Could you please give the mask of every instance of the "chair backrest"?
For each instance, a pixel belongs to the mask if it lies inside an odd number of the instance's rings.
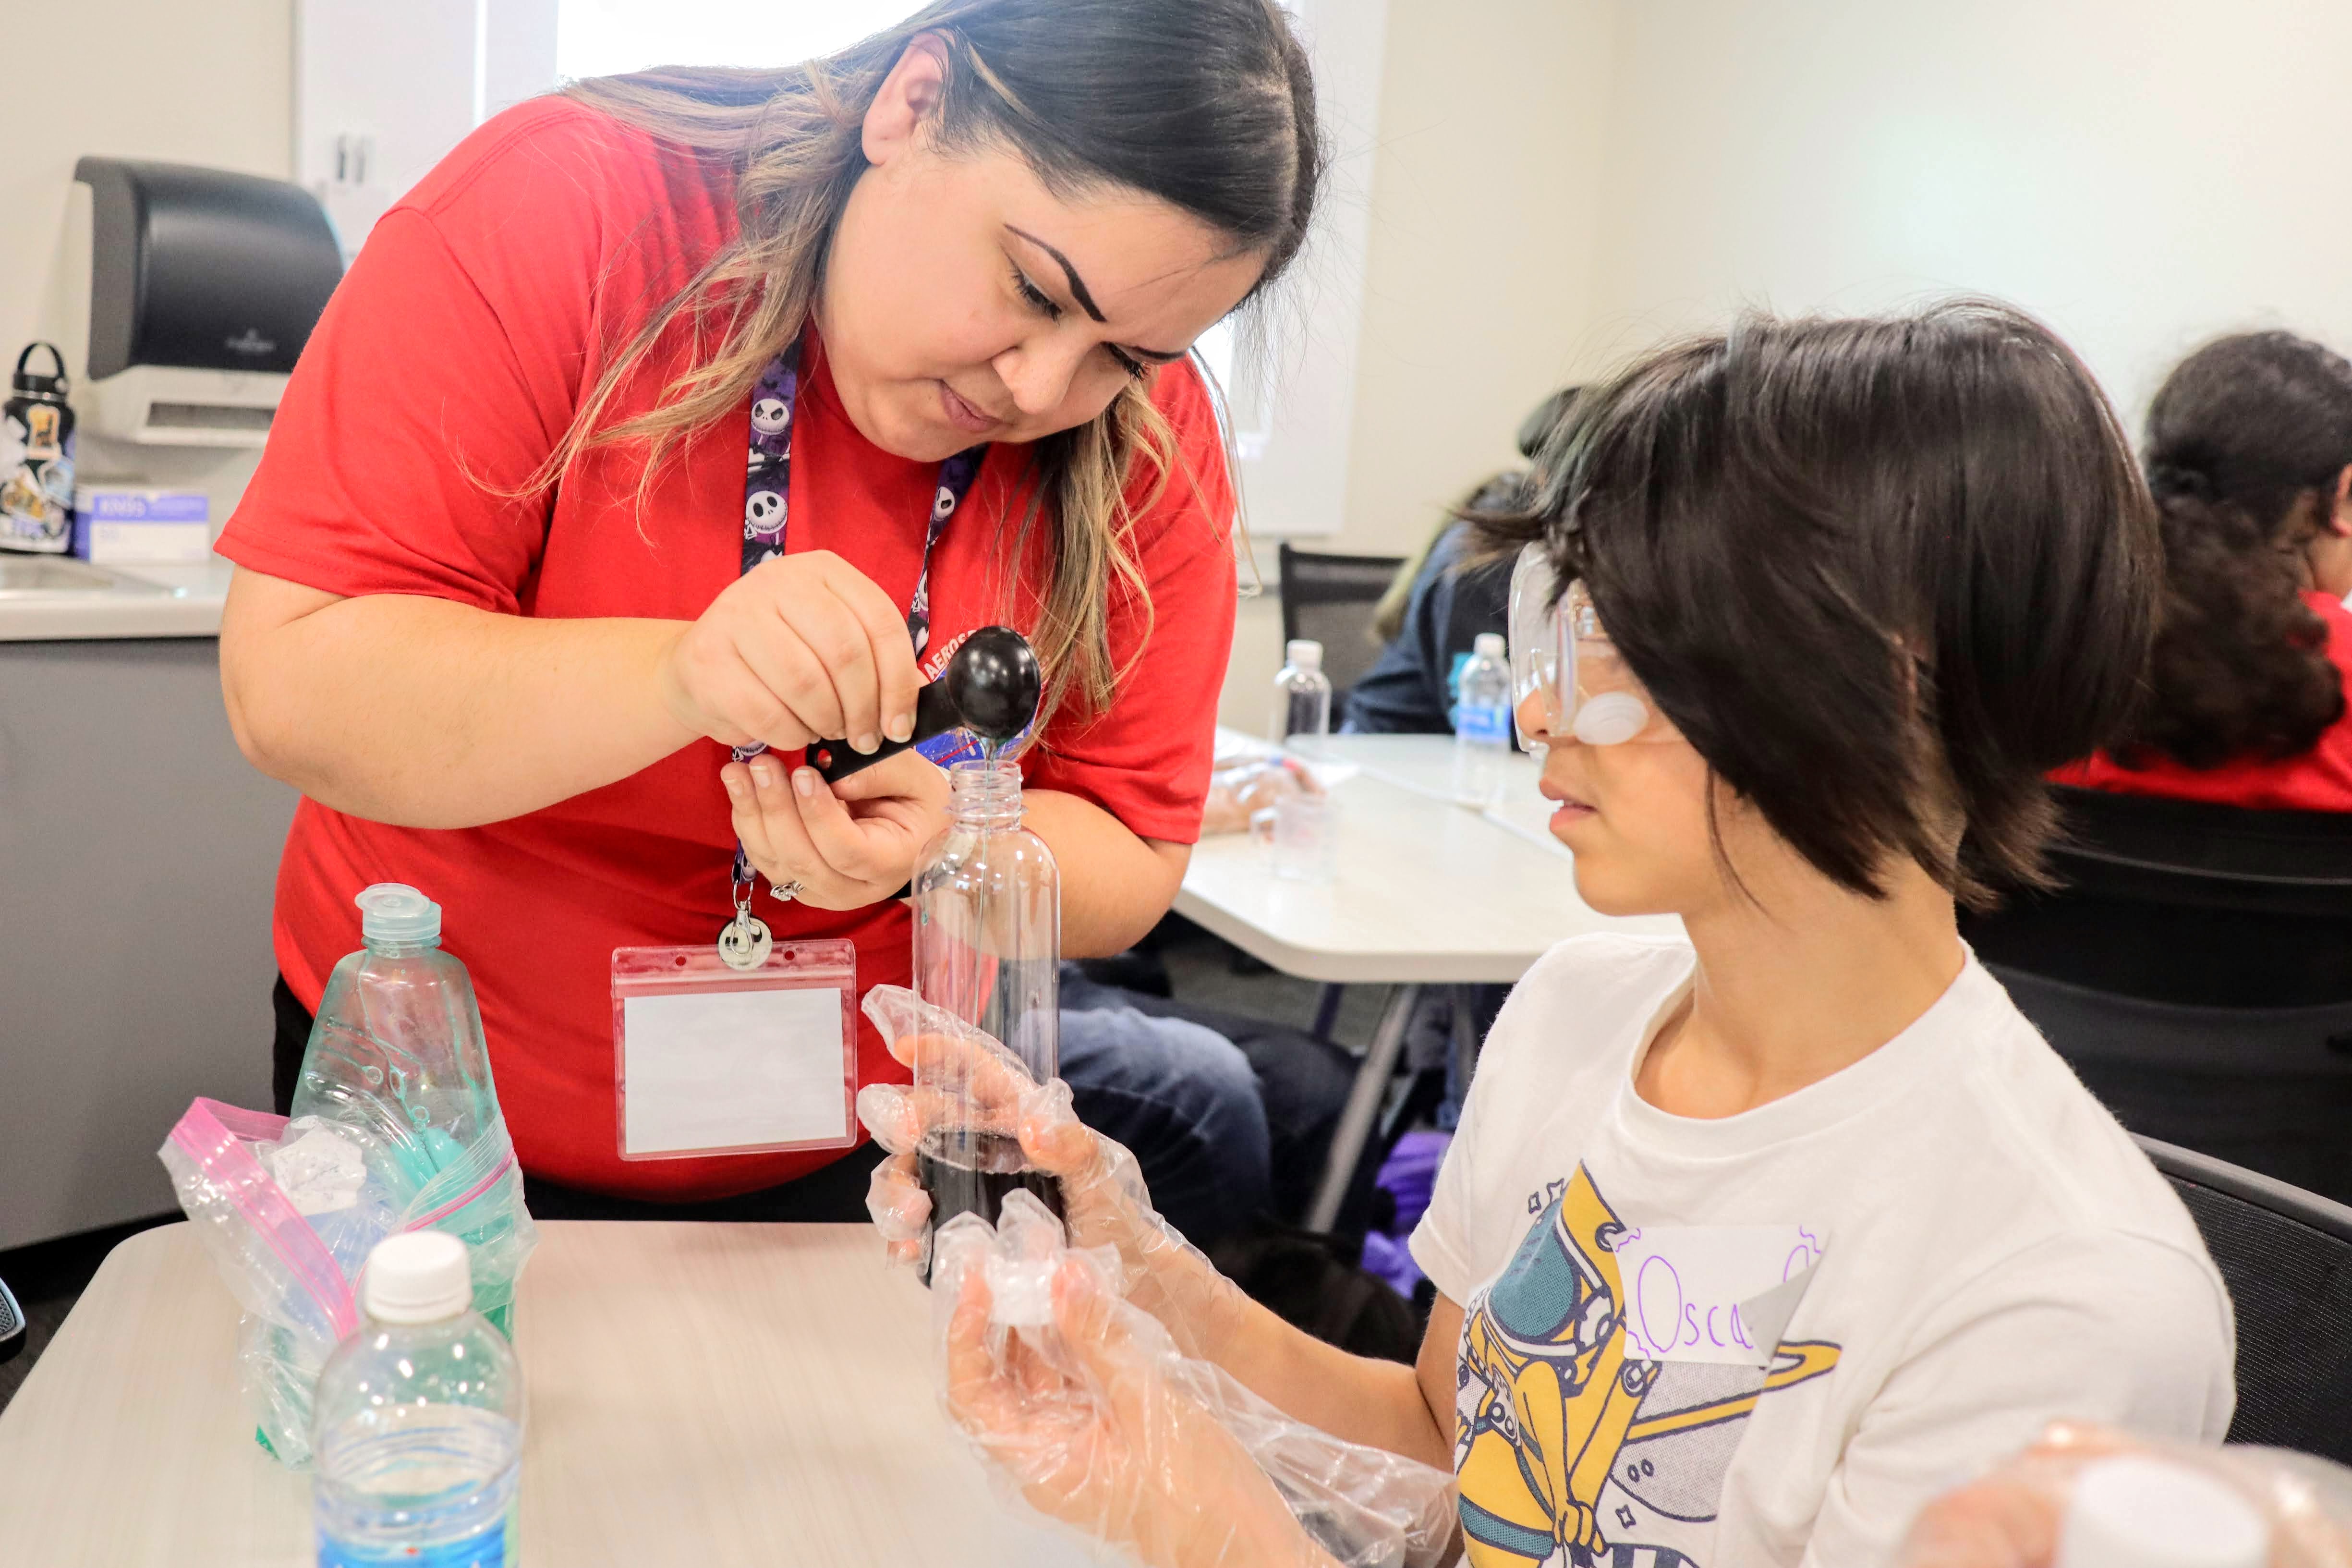
[[[2352,1200],[2352,1003],[2276,1008],[2214,1008],[2126,996],[1989,963],[2017,1005],[2101,1101],[2132,1131],[2231,1161],[2330,1198]]]
[[[1279,585],[1285,641],[1308,637],[1324,645],[1324,669],[1335,690],[1333,721],[1337,724],[1346,692],[1370,668],[1381,649],[1370,630],[1373,611],[1405,561],[1399,557],[1330,554],[1296,551],[1285,541],[1278,550]]]
[[[2352,1208],[2249,1171],[2162,1142],[2141,1137],[2138,1142],[2187,1205],[2228,1288],[2235,1309],[2237,1341],[2237,1409],[2228,1436],[2231,1441],[2278,1446],[2352,1463]]]
[[[1963,932],[1986,962],[2125,995],[2211,1006],[2290,1006],[2352,1000],[2352,814],[2257,811],[2224,805],[2061,789],[2064,835],[2051,853],[2052,869],[2064,885],[2053,894],[2020,896],[1998,913],[1966,917]]]

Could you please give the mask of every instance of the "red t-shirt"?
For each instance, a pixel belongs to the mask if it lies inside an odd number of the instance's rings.
[[[2320,735],[2311,750],[2288,759],[2240,758],[2213,768],[2193,769],[2168,757],[2158,756],[2143,767],[2124,767],[2105,752],[2053,773],[2054,782],[2118,793],[2215,803],[2251,808],[2352,812],[2352,711]],[[2346,677],[2347,691],[2352,691],[2352,613],[2333,595],[2310,590],[2303,597],[2327,625],[2326,654]]]
[[[636,506],[641,454],[604,447],[574,465],[550,497],[503,500],[551,451],[604,365],[734,230],[730,179],[582,106],[551,98],[509,110],[476,132],[379,223],[322,316],[287,390],[261,464],[217,548],[245,568],[341,595],[424,594],[506,615],[696,618],[739,574],[749,403],[688,441]],[[615,946],[710,942],[728,913],[732,833],[718,742],[701,742],[614,784],[509,821],[455,831],[394,828],[301,802],[281,861],[274,922],[276,956],[295,994],[314,1010],[333,963],[360,942],[353,894],[380,879],[414,883],[445,906],[446,944],[473,973],[500,1097],[525,1168],[567,1184],[681,1200],[754,1190],[837,1159],[834,1152],[622,1163],[616,1153],[610,962]],[[1234,498],[1214,414],[1197,374],[1183,364],[1160,371],[1152,398],[1178,432],[1182,466],[1129,541],[1151,595],[1150,613],[1113,585],[1111,655],[1128,671],[1108,712],[1058,719],[1024,761],[1029,784],[1089,798],[1142,837],[1188,843],[1197,838],[1234,610]],[[796,408],[788,549],[835,551],[904,605],[913,594],[937,466],[887,455],[857,434],[819,363]],[[929,665],[977,626],[1024,616],[1007,583],[1026,448],[998,445],[933,554]],[[896,900],[845,913],[780,903],[761,893],[756,909],[780,937],[846,936],[857,942],[859,988],[909,980],[909,916]],[[644,411],[687,363],[682,331],[622,392],[617,415]],[[861,1016],[857,1048],[863,1082],[905,1079]]]

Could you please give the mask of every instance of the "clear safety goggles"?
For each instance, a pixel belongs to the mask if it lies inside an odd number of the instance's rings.
[[[1583,582],[1572,581],[1562,594],[1545,546],[1538,542],[1526,546],[1516,563],[1510,586],[1507,624],[1515,710],[1521,714],[1520,744],[1532,752],[1552,737],[1570,736],[1585,744],[1599,746],[1674,739],[1675,732],[1602,629]],[[1539,698],[1542,727],[1531,733],[1525,723],[1528,698]]]

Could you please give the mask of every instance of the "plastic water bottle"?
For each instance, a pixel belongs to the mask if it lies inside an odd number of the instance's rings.
[[[2270,1560],[2270,1526],[2250,1502],[2210,1476],[2158,1458],[2122,1455],[2089,1465],[2079,1474],[2062,1525],[2055,1562],[2057,1568],[2260,1568]]]
[[[1275,694],[1269,739],[1281,745],[1298,736],[1319,737],[1329,734],[1332,686],[1322,669],[1323,647],[1318,641],[1295,638],[1286,645],[1286,663],[1275,679]]]
[[[967,761],[949,768],[950,824],[919,860],[913,878],[912,970],[917,994],[1000,1041],[1040,1085],[1058,1075],[1060,907],[1057,863],[1045,841],[1024,826],[1023,780],[1014,763]],[[934,1226],[970,1211],[993,1226],[1010,1192],[1027,1190],[1058,1216],[1065,1202],[1056,1177],[1032,1169],[1017,1138],[1003,1123],[958,1064],[919,1062],[915,1085],[957,1112],[926,1135],[918,1150],[918,1176],[931,1198]]]
[[[316,1395],[314,1510],[320,1568],[509,1568],[521,1562],[515,1526],[524,1416],[524,1383],[507,1339],[470,1308],[471,1283],[466,1246],[445,1232],[418,1231],[385,1238],[370,1256],[362,1295],[363,1326],[334,1352],[320,1374]]]
[[[465,965],[441,948],[442,910],[422,892],[404,884],[380,883],[357,894],[364,946],[338,963],[325,987],[291,1101],[293,1118],[314,1117],[364,1132],[374,1179],[398,1203],[406,1205],[436,1182],[471,1188],[468,1173],[485,1173],[509,1147],[497,1100],[476,994]],[[518,1187],[511,1203],[486,1201],[468,1206],[446,1226],[476,1247],[496,1253],[521,1219]],[[486,1275],[478,1305],[504,1332],[511,1333],[511,1278]]]
[[[1482,808],[1494,803],[1501,789],[1504,766],[1512,744],[1511,683],[1503,636],[1482,632],[1475,640],[1473,656],[1462,668],[1457,682],[1453,790],[1457,801]]]

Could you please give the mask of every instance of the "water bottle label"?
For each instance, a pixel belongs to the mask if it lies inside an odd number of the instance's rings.
[[[1496,705],[1465,705],[1457,709],[1456,734],[1460,738],[1474,742],[1508,743],[1511,733],[1510,711],[1507,707]]]
[[[510,1568],[504,1519],[481,1534],[452,1542],[387,1545],[380,1549],[358,1543],[336,1542],[321,1533],[319,1543],[318,1568]]]

